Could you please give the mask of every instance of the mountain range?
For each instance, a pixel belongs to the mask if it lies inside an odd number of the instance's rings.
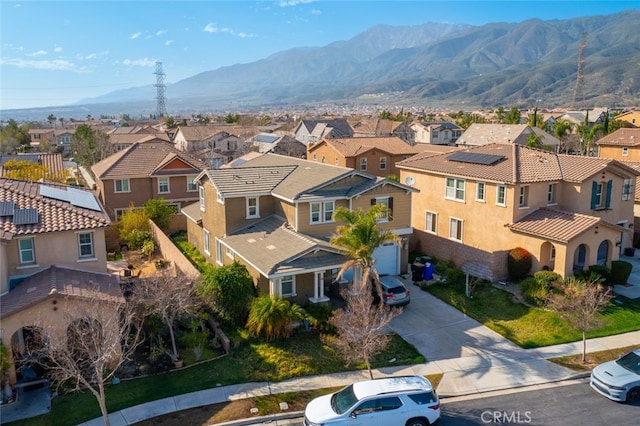
[[[548,107],[561,106],[637,106],[640,98],[640,32],[637,28],[640,11],[631,10],[618,14],[546,21],[533,19],[517,23],[495,23],[479,26],[457,24],[427,23],[417,26],[399,26],[377,25],[347,41],[338,41],[322,47],[289,49],[252,63],[229,66],[201,73],[166,86],[165,92],[169,113],[241,110],[292,105],[378,103],[450,107],[456,109],[490,106],[532,106],[538,104]],[[117,91],[82,101],[65,109],[80,108],[94,115],[109,114],[110,110],[156,112],[156,87],[150,85]],[[583,64],[582,85],[576,86],[579,61]]]

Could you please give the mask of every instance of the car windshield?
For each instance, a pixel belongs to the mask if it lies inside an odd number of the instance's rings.
[[[406,292],[406,291],[405,287],[401,286],[396,286],[398,287],[392,287],[388,289],[388,292],[392,294],[401,294]]]
[[[349,385],[340,391],[334,394],[331,398],[331,406],[334,411],[338,414],[343,414],[355,404],[358,400],[353,390],[353,385]]]
[[[640,356],[634,352],[630,352],[622,357],[616,361],[617,364],[626,369],[636,374],[640,374]]]

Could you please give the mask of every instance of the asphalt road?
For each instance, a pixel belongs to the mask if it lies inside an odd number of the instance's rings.
[[[443,400],[441,411],[441,426],[501,425],[570,426],[640,426],[640,403],[624,404],[613,402],[599,395],[589,387],[587,378],[570,384],[549,385],[543,389],[532,387],[536,390],[513,390],[493,396],[478,396],[447,399]],[[285,421],[271,422],[271,424],[302,426],[302,419],[292,419]]]

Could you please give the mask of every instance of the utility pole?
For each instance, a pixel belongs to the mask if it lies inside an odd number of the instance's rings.
[[[576,84],[574,92],[574,109],[585,109],[584,80],[585,56],[585,52],[587,45],[587,32],[583,31],[580,38],[578,54],[578,60],[577,75]]]

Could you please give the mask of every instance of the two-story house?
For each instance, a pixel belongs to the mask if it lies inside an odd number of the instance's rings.
[[[411,124],[411,128],[414,132],[415,136],[415,144],[446,145],[455,146],[458,139],[463,133],[463,129],[453,123],[447,122],[416,122]]]
[[[38,335],[36,327],[46,324],[56,327],[64,336],[69,319],[67,308],[74,304],[93,303],[97,300],[120,300],[122,295],[117,278],[107,272],[104,230],[111,225],[111,221],[94,194],[90,191],[64,186],[0,178],[0,315],[3,343],[12,349],[10,353],[15,362],[10,372],[11,382],[15,383],[20,377],[21,356],[28,354],[30,341]]]
[[[333,213],[340,207],[364,211],[374,204],[385,204],[389,209],[389,214],[380,218],[379,227],[395,232],[400,238],[399,242],[379,247],[374,254],[376,270],[381,274],[398,274],[406,271],[408,260],[408,238],[412,231],[410,224],[411,195],[415,190],[399,183],[350,169],[274,154],[264,154],[232,168],[208,170],[197,176],[200,201],[182,209],[187,218],[188,240],[199,249],[212,264],[221,265],[237,260],[247,266],[260,292],[289,298],[299,304],[317,303],[328,300],[326,289],[335,281],[338,271],[346,260],[340,250],[328,243],[339,225],[333,218]]]
[[[243,142],[244,144],[244,139],[234,134],[230,133],[228,128],[224,129],[217,126],[180,126],[177,130],[173,138],[173,142],[178,150],[185,152],[195,152],[210,149],[220,153],[234,153]]]
[[[526,124],[500,124],[474,123],[466,130],[462,134],[455,143],[459,146],[465,147],[476,146],[495,143],[502,144],[515,144],[526,145],[531,135],[536,136],[541,145],[547,145],[553,147],[553,151],[557,152],[561,142],[556,138],[540,129]]]
[[[409,145],[413,145],[415,142],[415,135],[411,126],[402,121],[395,121],[387,119],[382,119],[377,118],[373,119],[361,119],[351,123],[351,126],[353,130],[353,137],[361,138],[362,137],[389,137],[394,136],[399,138]]]
[[[434,155],[419,154],[398,164],[401,171],[401,180],[420,190],[414,197],[412,219],[414,230],[413,248],[436,257],[451,260],[459,267],[474,275],[494,282],[508,277],[507,254],[514,247],[524,247],[533,257],[532,273],[546,268],[566,277],[595,263],[610,266],[611,261],[618,259],[621,250],[632,245],[634,191],[637,171],[616,160],[557,154],[516,144],[490,144],[445,154]]]
[[[614,117],[616,121],[625,121],[635,127],[640,127],[640,111],[638,110],[630,110],[632,111],[627,111],[620,114]]]
[[[175,206],[178,214],[183,205],[190,204],[198,199],[198,188],[194,181],[196,176],[203,170],[207,168],[205,164],[190,155],[175,148],[170,143],[162,142],[154,143],[137,143],[108,157],[93,165],[91,169],[95,177],[97,194],[112,219],[118,220],[122,213],[133,205],[140,208],[147,200],[155,198],[164,198],[168,204]]]
[[[412,146],[397,137],[355,137],[353,138],[330,138],[324,139],[319,142],[307,145],[307,159],[317,162],[331,164],[343,167],[349,167],[364,172],[383,177],[391,175],[399,176],[399,171],[394,164],[418,153],[424,149],[419,146]]]
[[[294,129],[295,138],[306,146],[324,139],[331,138],[349,138],[354,136],[354,132],[348,121],[344,118],[336,118],[332,119],[302,119]]]

